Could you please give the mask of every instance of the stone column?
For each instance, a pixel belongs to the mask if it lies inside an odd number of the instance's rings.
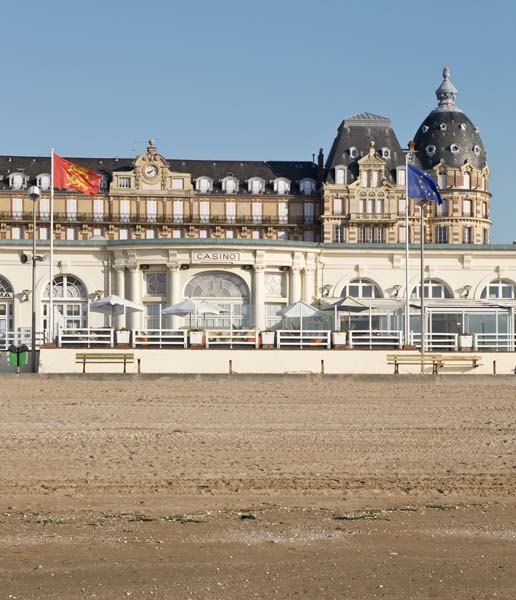
[[[125,299],[125,267],[115,267],[115,278],[116,294],[121,297]],[[127,321],[126,317],[123,312],[122,314],[118,315],[115,321],[114,325],[119,329],[127,326]]]
[[[308,303],[312,305],[314,294],[314,267],[305,267],[304,272],[303,300]]]
[[[291,268],[290,281],[290,294],[289,303],[291,304],[300,300],[301,300],[301,280],[300,267],[295,266]]]
[[[254,325],[256,328],[261,330],[266,328],[265,309],[264,266],[260,265],[254,265],[253,290],[253,296],[252,300],[254,309]]]
[[[131,300],[138,304],[142,304],[142,272],[138,265],[130,268],[130,284]],[[131,312],[131,325],[132,329],[142,329],[143,318],[143,313],[138,311]]]
[[[180,288],[179,265],[169,265],[168,299],[169,305],[176,304],[181,301]],[[169,320],[170,329],[177,329],[180,325],[180,317],[174,315],[170,315]]]

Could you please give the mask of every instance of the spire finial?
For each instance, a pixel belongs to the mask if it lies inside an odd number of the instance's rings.
[[[455,101],[457,94],[457,90],[449,79],[450,71],[448,67],[443,68],[443,80],[440,86],[436,91],[436,95],[439,102],[439,107],[442,107],[444,109],[451,108],[455,108]]]

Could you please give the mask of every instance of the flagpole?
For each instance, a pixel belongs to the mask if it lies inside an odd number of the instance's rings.
[[[405,238],[406,236],[405,245],[405,281],[406,285],[405,290],[405,334],[404,345],[407,346],[410,344],[410,319],[409,308],[410,304],[409,299],[409,223],[408,215],[409,211],[409,153],[407,151],[405,163],[405,189],[406,202],[405,209]]]
[[[421,344],[420,353],[421,351],[421,373],[424,373],[425,340],[426,336],[425,308],[424,285],[424,230],[425,232],[424,223],[424,217],[426,201],[422,199],[420,205],[421,209],[420,230],[420,276],[421,280],[420,297],[420,307],[421,311],[420,318]]]
[[[54,246],[54,148],[51,148],[51,180],[50,203],[50,248],[49,281],[49,313],[47,323],[48,321],[49,333],[49,342],[54,343],[54,333],[53,329],[54,325],[53,302],[53,278]]]

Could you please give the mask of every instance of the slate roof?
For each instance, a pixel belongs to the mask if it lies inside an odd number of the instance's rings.
[[[381,151],[384,147],[390,150],[390,158],[386,159],[386,176],[389,181],[395,182],[396,167],[404,164],[405,160],[400,144],[392,128],[390,119],[367,112],[363,112],[345,119],[341,123],[326,162],[325,181],[334,184],[334,167],[338,165],[344,165],[348,167],[348,183],[352,183],[358,176],[358,160],[369,153],[370,142],[374,141],[376,145],[377,155],[381,157]],[[359,156],[352,158],[349,151],[353,147],[357,148]]]
[[[246,190],[245,181],[253,177],[262,177],[268,184],[272,180],[282,176],[288,179],[294,184],[304,178],[317,179],[317,167],[312,161],[250,161],[166,159],[171,170],[175,172],[191,173],[193,179],[202,176],[208,176],[214,180],[214,191],[221,190],[217,185],[219,180],[230,174],[239,179],[241,187]],[[15,156],[1,155],[0,160],[0,190],[8,187],[7,175],[21,169],[24,174],[29,176],[30,184],[34,183],[37,176],[44,173],[50,173],[50,158],[37,156]],[[68,160],[89,168],[99,173],[104,174],[111,178],[113,171],[133,170],[134,158],[103,158],[63,157]],[[297,188],[293,185],[293,191]]]

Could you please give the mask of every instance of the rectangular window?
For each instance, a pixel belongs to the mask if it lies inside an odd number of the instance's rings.
[[[93,235],[96,236],[102,236],[103,233],[101,228],[93,228]]]
[[[21,219],[22,218],[23,210],[23,199],[21,198],[12,198],[12,214],[13,218],[17,219]]]
[[[398,215],[403,216],[405,216],[406,210],[406,206],[407,206],[405,198],[401,198],[398,203]]]
[[[288,203],[284,202],[279,202],[278,205],[278,221],[280,224],[284,224],[288,223]]]
[[[367,213],[369,214],[373,214],[375,210],[375,199],[373,198],[368,198],[367,203]]]
[[[11,227],[11,239],[13,239],[17,240],[21,239],[21,227]]]
[[[252,219],[253,223],[261,223],[262,221],[262,203],[260,202],[253,202],[252,205]]]
[[[470,200],[464,200],[463,203],[463,216],[466,217],[471,217],[472,215],[472,201]]]
[[[313,224],[314,222],[314,203],[309,202],[311,203],[305,203],[304,206],[304,218],[305,224]]]
[[[155,239],[156,235],[155,234],[155,230],[152,228],[148,228],[150,229],[146,229],[145,234],[146,239]]]
[[[303,234],[303,240],[307,242],[314,242],[315,240],[315,235],[314,231],[305,231]]]
[[[361,214],[363,214],[367,213],[367,201],[365,198],[361,198],[359,202],[359,209]]]
[[[286,306],[284,304],[274,303],[265,303],[265,311],[266,327],[271,329],[281,324],[282,318],[278,313]]]
[[[40,227],[39,230],[39,239],[42,240],[48,240],[49,238],[49,228],[47,227]]]
[[[75,228],[71,227],[67,227],[69,228],[66,228],[66,239],[69,240],[75,240],[76,238],[76,232]]]
[[[399,229],[399,243],[405,243],[406,241],[406,227],[404,226],[400,226]]]
[[[225,235],[227,239],[233,239],[234,237],[234,231],[232,230],[226,230]]]
[[[464,243],[465,244],[469,244],[473,243],[473,228],[471,227],[464,227],[463,239]]]
[[[182,223],[183,221],[183,213],[184,205],[182,200],[175,200],[173,203],[173,221],[176,223]]]
[[[371,176],[371,187],[380,187],[380,172],[378,171],[372,171]]]
[[[344,243],[345,239],[344,236],[344,226],[340,225],[338,225],[334,227],[334,240],[333,238],[334,243]]]
[[[282,230],[278,230],[277,237],[278,235],[278,240],[288,240],[288,235],[286,231]]]
[[[359,243],[365,243],[368,241],[367,239],[369,227],[365,225],[360,225],[359,230]]]
[[[66,200],[66,207],[67,219],[70,220],[75,220],[77,217],[77,200],[74,198],[70,198]]]
[[[160,304],[156,303],[145,303],[145,330],[159,330],[161,323],[161,308]]]
[[[336,215],[342,215],[343,211],[343,200],[340,198],[334,198],[333,203],[333,214]]]
[[[405,186],[406,184],[405,171],[405,169],[406,168],[402,167],[397,169],[397,185],[400,186]]]
[[[489,230],[487,229],[483,229],[482,236],[483,234],[483,244],[488,244],[489,242]]]
[[[488,206],[487,202],[483,202],[482,204],[483,218],[488,218]]]
[[[128,200],[120,200],[120,220],[123,222],[128,222],[130,219],[130,201]]]
[[[200,217],[200,222],[203,223],[208,223],[210,219],[210,203],[207,201],[202,201],[199,203]]]
[[[382,214],[384,211],[384,200],[382,199],[377,199],[376,202],[376,213],[378,214]]]
[[[206,229],[203,229],[199,230],[199,238],[208,238],[208,231]]]
[[[361,183],[362,187],[367,188],[368,186],[368,172],[366,171],[362,171],[361,174]]]
[[[226,222],[229,223],[235,223],[236,221],[236,202],[232,201],[227,201],[225,204],[226,218]]]
[[[150,222],[156,222],[157,220],[157,201],[155,200],[147,200],[146,205],[146,211],[147,221]]]
[[[256,230],[252,231],[252,239],[260,239],[260,232],[259,230]]]
[[[127,240],[128,238],[128,230],[125,228],[120,228],[119,233],[119,239],[122,240]]]
[[[184,189],[184,179],[182,178],[173,178],[172,181],[172,189],[176,190],[180,190]]]
[[[94,219],[95,221],[99,221],[103,220],[104,216],[104,203],[103,199],[94,199],[93,202],[93,207]]]
[[[146,295],[155,296],[165,296],[167,293],[167,277],[166,272],[146,272],[144,276]]]
[[[448,243],[448,228],[443,226],[439,226],[438,228],[437,226],[437,243],[439,243],[443,244]]]
[[[178,239],[182,237],[180,229],[174,229],[172,232],[172,236],[174,239]]]
[[[40,218],[47,219],[49,218],[50,214],[50,199],[48,198],[41,198],[39,202],[39,212]]]
[[[436,209],[436,213],[438,217],[447,217],[448,215],[448,202],[447,200],[443,200],[442,204],[437,204]]]
[[[335,183],[339,185],[342,185],[346,183],[346,169],[342,167],[335,169]]]
[[[131,188],[131,178],[129,177],[120,177],[118,178],[119,188],[124,188],[126,189]]]

